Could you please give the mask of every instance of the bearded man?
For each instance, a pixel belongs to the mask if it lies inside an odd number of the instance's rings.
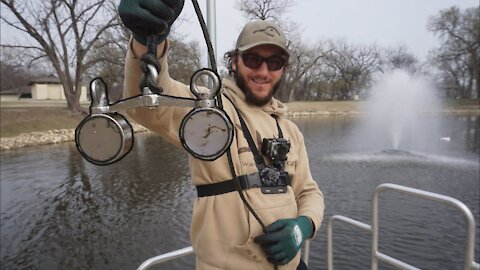
[[[323,219],[324,205],[323,195],[311,174],[303,136],[295,124],[284,117],[287,107],[273,96],[280,86],[290,56],[285,35],[278,25],[268,21],[260,20],[247,23],[240,34],[234,50],[227,54],[228,65],[234,79],[224,78],[221,83],[223,109],[234,124],[235,134],[230,150],[237,179],[233,179],[226,154],[212,161],[199,160],[190,154],[189,159],[192,183],[196,186],[198,197],[194,202],[190,236],[196,259],[196,269],[306,269],[299,252],[305,240],[313,238]],[[167,39],[170,27],[182,10],[183,0],[122,0],[118,10],[123,22],[133,34],[126,57],[124,97],[138,96],[138,86],[142,76],[140,57],[147,52],[147,36],[152,33],[159,34],[157,53],[160,70],[156,83],[167,95],[186,97],[192,97],[189,86],[175,80],[169,76],[167,57],[170,45]],[[190,109],[171,107],[158,107],[154,109],[142,108],[132,110],[130,116],[137,122],[157,133],[171,143],[181,148],[182,144],[179,138],[179,126]],[[273,145],[285,150],[285,160],[273,166],[272,158],[266,156],[264,149]],[[234,180],[240,182],[243,195],[251,208],[247,207],[234,186]],[[269,181],[268,175],[276,175],[275,181]]]

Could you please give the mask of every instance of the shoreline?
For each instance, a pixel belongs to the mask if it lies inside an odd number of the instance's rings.
[[[75,129],[53,129],[53,130],[23,133],[19,135],[11,137],[4,137],[0,138],[0,150],[5,151],[14,150],[27,147],[55,144],[73,141],[75,140]],[[367,112],[353,111],[296,111],[287,113],[284,115],[288,117],[331,116],[353,116],[365,114]],[[476,110],[444,110],[440,112],[431,112],[444,115],[473,116],[480,116],[480,111]],[[140,125],[132,122],[132,126],[135,133],[148,131],[149,130]]]
[[[75,139],[75,129],[54,129],[52,130],[35,132],[25,133],[16,136],[0,138],[0,151],[10,150],[14,150],[27,147],[55,144],[74,141]],[[140,125],[133,123],[132,126],[135,133],[148,131],[149,130]]]

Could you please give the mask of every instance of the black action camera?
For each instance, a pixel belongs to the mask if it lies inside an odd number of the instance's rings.
[[[262,184],[262,193],[267,194],[273,194],[284,193],[287,191],[286,187],[289,183],[290,178],[287,172],[284,170],[285,162],[287,159],[287,155],[290,149],[290,142],[283,138],[264,138],[262,144],[262,154],[271,160],[273,166],[267,166],[260,172],[260,176]]]
[[[275,167],[279,169],[284,169],[284,163],[287,159],[287,155],[290,149],[290,142],[283,138],[264,138],[262,145],[262,154],[269,158],[272,162]]]

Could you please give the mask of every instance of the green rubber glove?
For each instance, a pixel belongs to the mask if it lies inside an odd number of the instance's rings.
[[[301,216],[294,219],[281,219],[273,223],[266,228],[267,234],[259,236],[254,239],[255,243],[260,244],[263,250],[267,255],[267,259],[274,264],[279,265],[284,265],[291,261],[302,247],[305,240],[313,234],[313,225],[309,218],[305,216]]]
[[[184,4],[184,0],[121,0],[121,1],[118,7],[118,12],[124,24],[132,33],[134,38],[145,46],[147,42],[147,36],[151,34],[158,34],[158,43],[166,39],[170,31],[170,27],[179,15],[180,14]]]

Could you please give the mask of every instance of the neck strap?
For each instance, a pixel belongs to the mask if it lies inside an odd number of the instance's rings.
[[[234,106],[235,109],[239,118],[242,130],[249,146],[253,154],[258,171],[262,171],[266,166],[262,156],[258,150],[258,149],[246,124],[242,116],[241,117],[241,112]],[[279,138],[283,138],[283,134],[281,129],[276,115],[270,115],[275,119],[279,136]]]

